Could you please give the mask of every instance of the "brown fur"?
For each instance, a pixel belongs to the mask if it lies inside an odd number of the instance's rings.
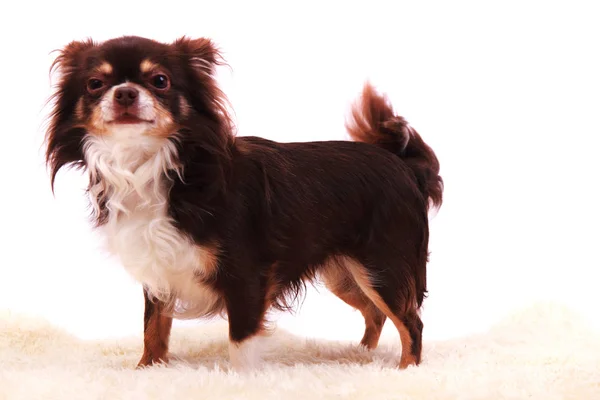
[[[148,366],[157,363],[163,363],[168,361],[167,352],[168,354],[168,345],[172,324],[172,318],[164,313],[165,309],[164,304],[157,300],[150,297],[146,291],[144,291],[145,306],[144,321],[144,349],[142,357],[138,364],[138,368]]]
[[[395,114],[392,107],[387,98],[378,94],[372,86],[367,84],[364,88],[362,96],[355,106],[352,111],[352,118],[346,125],[348,131],[353,140],[373,144],[384,148],[398,155],[412,170],[423,194],[434,207],[440,207],[443,200],[443,181],[439,174],[440,170],[439,162],[433,150],[424,142],[419,134],[408,124],[404,118]]]
[[[403,348],[399,365],[403,367],[420,362],[422,325],[418,313],[426,293],[426,270],[429,236],[428,209],[441,206],[443,188],[438,161],[433,151],[402,117],[395,114],[386,99],[367,84],[347,126],[354,141],[331,141],[300,143],[280,143],[256,137],[236,137],[226,106],[227,102],[213,76],[214,68],[223,62],[211,40],[185,38],[166,44],[136,37],[122,37],[102,43],[74,42],[65,47],[55,63],[61,74],[47,138],[47,157],[53,184],[57,171],[64,166],[86,167],[82,144],[87,136],[100,97],[86,93],[85,85],[91,71],[107,62],[113,67],[107,79],[108,86],[127,81],[151,91],[174,124],[162,131],[177,148],[177,169],[166,170],[161,178],[168,182],[168,213],[176,228],[199,246],[219,249],[210,267],[216,274],[204,282],[219,296],[219,306],[228,316],[230,341],[239,344],[263,331],[268,308],[290,309],[301,296],[306,284],[322,274],[329,286],[343,300],[363,313],[366,327],[361,343],[370,349],[376,346],[386,316],[392,320],[399,332]],[[161,310],[161,305],[147,299],[143,365],[166,357],[171,320]],[[139,66],[147,60],[169,76],[171,85],[163,91],[153,90]],[[109,212],[100,193],[98,201],[100,208],[94,216],[97,225],[105,225]]]
[[[373,349],[377,347],[379,340],[386,318],[385,314],[370,300],[360,288],[348,270],[342,267],[332,267],[324,270],[322,277],[328,289],[346,303],[352,307],[360,311],[365,320],[365,331],[360,344],[368,349]]]

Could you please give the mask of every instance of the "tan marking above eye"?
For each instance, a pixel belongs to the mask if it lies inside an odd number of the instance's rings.
[[[142,61],[140,65],[140,71],[145,74],[153,71],[158,68],[158,65],[154,63],[147,59],[146,59]]]
[[[113,68],[111,64],[107,62],[103,62],[97,69],[97,71],[101,73],[106,75],[110,75],[113,71]]]

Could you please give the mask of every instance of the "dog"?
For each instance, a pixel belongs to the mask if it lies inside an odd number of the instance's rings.
[[[443,183],[436,155],[404,118],[395,114],[387,97],[378,93],[368,81],[352,109],[346,126],[352,140],[286,143],[237,135],[228,110],[228,101],[215,80],[215,69],[226,62],[211,39],[182,36],[169,44],[135,36],[122,36],[102,42],[74,41],[63,47],[50,68],[59,75],[45,139],[46,157],[53,192],[57,172],[63,167],[81,168],[88,172],[92,224],[105,235],[107,248],[144,288],[144,349],[138,368],[168,361],[168,344],[173,318],[196,318],[223,315],[228,319],[230,363],[235,371],[254,370],[260,363],[259,338],[265,333],[268,310],[289,310],[308,284],[320,278],[336,296],[363,314],[366,328],[360,344],[370,350],[377,346],[384,322],[389,318],[398,330],[402,349],[398,365],[402,369],[421,362],[423,324],[419,315],[426,293],[426,266],[428,262],[429,211],[442,205]]]

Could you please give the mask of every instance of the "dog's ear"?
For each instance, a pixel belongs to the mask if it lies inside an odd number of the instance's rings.
[[[50,76],[55,70],[59,75],[56,90],[49,100],[54,102],[45,138],[46,148],[46,164],[50,167],[51,177],[51,187],[54,192],[54,184],[57,173],[64,166],[72,164],[77,168],[83,167],[84,163],[81,148],[82,139],[85,134],[85,129],[73,125],[73,121],[75,114],[75,109],[79,95],[77,78],[79,69],[84,65],[84,58],[87,51],[95,46],[94,42],[90,39],[85,41],[73,41],[60,50],[58,55],[53,62],[50,68]]]
[[[82,55],[89,49],[95,46],[95,43],[90,39],[83,41],[73,41],[68,44],[61,50],[59,50],[59,54],[51,65],[51,72],[55,70],[59,72],[62,76],[67,76],[74,72],[82,62]]]
[[[192,39],[184,36],[176,40],[173,44],[173,46],[176,50],[177,54],[183,57],[184,61],[200,74],[213,75],[215,71],[215,66],[225,64],[222,55],[212,41],[206,38],[202,38]]]

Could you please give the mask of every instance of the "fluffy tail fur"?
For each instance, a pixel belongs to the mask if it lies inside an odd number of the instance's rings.
[[[440,167],[438,159],[432,149],[425,143],[421,137],[401,116],[395,115],[392,107],[387,98],[377,93],[370,84],[365,84],[362,95],[351,110],[351,117],[345,125],[353,141],[364,142],[377,145],[397,155],[410,167],[414,174],[419,187],[423,195],[428,201],[428,205],[437,208],[441,206],[443,198],[443,181],[439,173]]]

